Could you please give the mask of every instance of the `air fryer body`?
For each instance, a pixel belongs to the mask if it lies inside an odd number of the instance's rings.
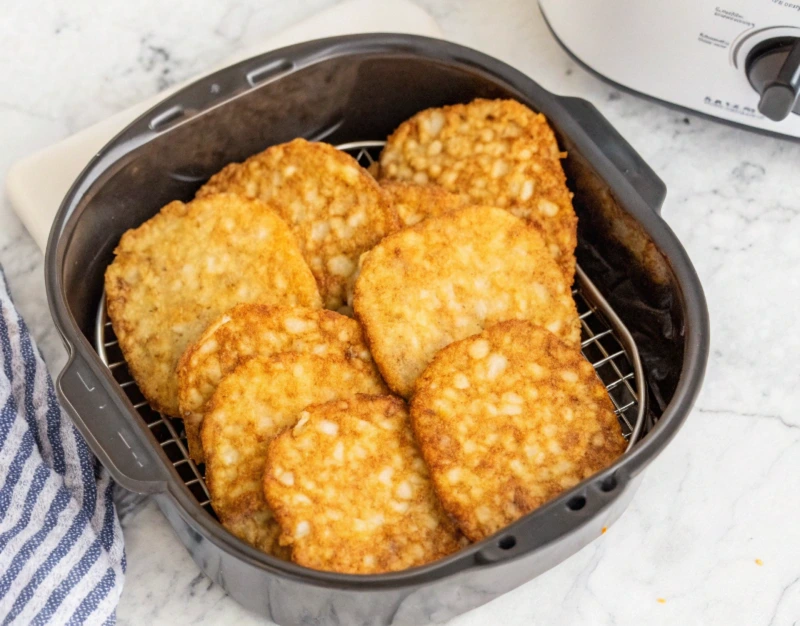
[[[787,43],[800,42],[800,14],[795,3],[752,0],[727,0],[724,4],[711,0],[539,0],[542,13],[559,43],[578,61],[601,77],[617,86],[673,106],[712,117],[717,120],[794,139],[800,139],[800,100],[793,112],[777,122],[759,112],[762,65],[753,61],[773,52],[783,60],[788,53]],[[769,70],[769,79],[776,78],[779,70],[777,66]]]

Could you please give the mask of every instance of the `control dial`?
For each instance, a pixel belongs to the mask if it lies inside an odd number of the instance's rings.
[[[749,53],[745,66],[748,79],[755,90],[762,94],[758,106],[759,111],[771,120],[778,121],[785,119],[790,113],[800,114],[800,37],[782,37],[763,41]]]

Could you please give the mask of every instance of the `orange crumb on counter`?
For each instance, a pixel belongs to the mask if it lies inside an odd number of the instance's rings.
[[[755,560],[755,564],[759,566],[763,566],[763,562],[760,558],[756,558]]]
[[[661,604],[665,604],[666,603],[666,599],[662,598],[657,598],[657,602]]]
[[[604,526],[601,530],[601,534],[605,534],[607,532],[608,528]]]

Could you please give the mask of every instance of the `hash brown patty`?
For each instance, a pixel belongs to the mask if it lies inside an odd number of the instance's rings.
[[[263,200],[271,204],[291,228],[316,279],[326,308],[338,310],[345,304],[347,279],[355,271],[360,254],[374,246],[381,238],[399,228],[399,219],[391,204],[373,177],[350,156],[328,144],[296,139],[290,142],[273,146],[241,163],[230,164],[213,176],[198,192],[198,197],[223,191]]]
[[[208,412],[202,426],[203,447],[206,454],[206,480],[211,496],[211,503],[222,524],[235,535],[265,552],[285,558],[289,555],[277,545],[279,529],[264,498],[262,482],[269,442],[285,428],[294,424],[302,410],[309,405],[362,393],[382,393],[386,389],[372,367],[332,355],[323,357],[309,354],[284,353],[264,359],[251,359],[239,367],[219,384],[209,403]]]
[[[271,442],[264,478],[265,495],[281,526],[281,542],[292,546],[292,559],[299,564],[316,569],[347,573],[366,574],[394,571],[416,566],[444,557],[460,548],[460,534],[444,513],[432,489],[428,473],[412,435],[405,404],[395,397],[358,395],[351,399],[308,407],[296,425]]]
[[[316,284],[293,235],[282,219],[265,203],[229,194],[217,194],[185,203],[175,201],[165,206],[159,213],[139,227],[125,232],[115,250],[115,259],[106,270],[105,283],[108,313],[127,364],[141,391],[154,409],[172,416],[179,416],[176,366],[186,347],[196,340],[210,322],[237,303],[248,302],[281,303],[319,308],[321,303]]]
[[[575,268],[574,250],[577,244],[577,221],[560,159],[566,155],[561,153],[552,130],[542,114],[537,114],[517,101],[476,99],[472,102],[421,111],[399,126],[388,139],[380,157],[380,177],[420,183],[436,183],[449,191],[467,194],[475,204],[505,208],[518,216],[529,220],[542,230],[549,250],[572,284]]]
[[[457,342],[439,352],[420,378],[411,406],[412,425],[440,500],[466,536],[475,542],[497,531],[612,463],[625,449],[625,443],[607,391],[589,362],[572,346],[567,346],[551,333],[524,320],[499,323],[480,334]]]
[[[363,325],[374,358],[389,387],[400,396],[409,397],[413,391],[414,383],[438,350],[453,342],[477,333],[492,324],[509,319],[527,319],[551,330],[571,345],[577,346],[580,339],[580,324],[576,308],[565,278],[547,250],[539,232],[524,221],[501,209],[473,206],[431,218],[386,238],[363,257],[355,288],[353,304],[356,315]]]
[[[465,207],[471,203],[469,197],[463,194],[452,193],[437,185],[431,184],[419,184],[402,181],[386,179],[379,183],[392,202],[404,227],[411,226],[418,223],[428,217],[438,215]]]
[[[306,353],[321,356],[335,355],[350,360],[356,359],[373,368],[372,358],[358,322],[333,311],[303,307],[280,306],[257,304],[245,304],[234,307],[210,324],[203,334],[182,354],[177,371],[180,413],[185,425],[190,454],[197,464],[203,462],[204,458],[200,431],[207,402],[223,378],[241,364],[254,357],[265,357],[284,352]]]

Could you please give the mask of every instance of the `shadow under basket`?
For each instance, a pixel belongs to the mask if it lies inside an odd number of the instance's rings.
[[[96,455],[123,487],[153,496],[200,568],[240,603],[281,624],[416,624],[443,621],[490,600],[547,570],[597,537],[624,511],[641,479],[643,469],[659,454],[686,418],[702,382],[708,351],[708,314],[701,286],[683,248],[658,213],[666,192],[662,182],[600,114],[584,100],[555,97],[509,66],[475,51],[443,41],[406,35],[374,34],[333,38],[300,44],[249,59],[204,78],[173,95],[137,120],[101,150],[74,184],[58,212],[47,247],[46,278],[51,310],[71,356],[56,384],[62,402]],[[436,562],[401,572],[362,576],[315,571],[265,555],[229,534],[214,517],[200,467],[189,459],[181,423],[151,410],[130,376],[105,313],[102,278],[121,234],[145,221],[172,199],[189,200],[208,177],[229,162],[239,161],[274,144],[300,137],[333,143],[368,164],[395,126],[422,109],[478,98],[513,98],[546,115],[568,157],[563,162],[579,219],[578,270],[574,293],[582,324],[582,350],[609,391],[629,446],[616,462],[495,535]]]

